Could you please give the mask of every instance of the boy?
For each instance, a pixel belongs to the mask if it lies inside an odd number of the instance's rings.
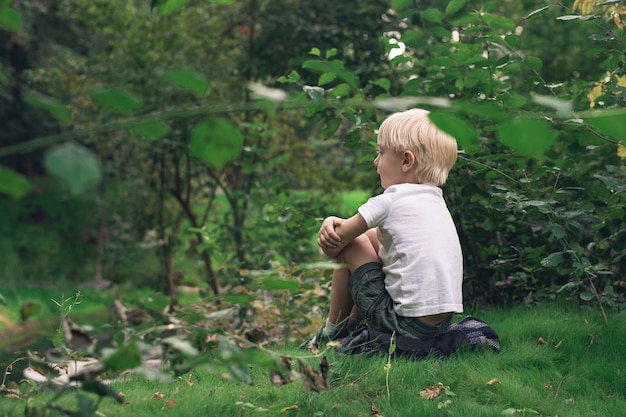
[[[322,347],[329,341],[347,336],[364,319],[368,327],[382,332],[408,336],[419,339],[438,335],[448,330],[454,313],[463,312],[462,301],[463,261],[460,244],[454,223],[438,186],[444,184],[457,158],[457,144],[454,138],[437,128],[428,118],[428,110],[412,109],[389,116],[380,126],[377,139],[378,153],[374,161],[384,192],[370,199],[358,209],[358,213],[348,219],[329,217],[324,220],[318,235],[318,244],[324,253],[347,267],[333,270],[329,315],[326,324],[308,344]]]

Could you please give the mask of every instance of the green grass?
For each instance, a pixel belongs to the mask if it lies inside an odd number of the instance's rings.
[[[608,325],[604,324],[597,308],[583,308],[564,305],[520,306],[508,309],[473,312],[475,316],[487,321],[500,335],[503,351],[463,351],[449,358],[414,361],[392,358],[388,381],[388,396],[385,369],[386,357],[354,357],[328,352],[327,356],[331,366],[328,378],[330,390],[317,393],[305,389],[302,380],[297,379],[291,384],[275,387],[270,383],[267,370],[252,367],[253,382],[249,385],[227,381],[205,369],[198,369],[169,383],[151,381],[135,377],[113,383],[113,387],[125,394],[126,403],[120,406],[107,397],[100,404],[99,412],[105,416],[155,417],[160,416],[246,416],[269,415],[331,416],[372,416],[372,403],[382,416],[500,416],[507,412],[516,415],[563,416],[626,416],[626,380],[622,370],[626,364],[623,345],[626,338],[625,313],[610,313]],[[23,416],[26,401],[22,399],[2,398],[0,402],[0,416]],[[321,360],[293,346],[275,348],[277,353],[300,359],[312,366],[317,366]],[[419,397],[421,391],[440,382],[449,387],[451,395],[442,395],[430,400]],[[32,396],[32,403],[41,405],[51,395],[42,392]],[[499,383],[487,384],[497,378]],[[538,343],[540,336],[546,343]]]

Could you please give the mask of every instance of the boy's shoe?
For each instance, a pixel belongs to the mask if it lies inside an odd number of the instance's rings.
[[[328,342],[340,340],[350,335],[351,331],[344,327],[331,335],[329,335],[325,332],[325,328],[323,325],[313,338],[309,339],[300,345],[300,348],[306,349],[310,349],[314,346],[317,346],[318,350],[324,348]]]

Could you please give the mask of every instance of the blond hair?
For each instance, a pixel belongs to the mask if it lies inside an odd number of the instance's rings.
[[[379,129],[378,134],[380,140],[388,149],[401,154],[407,150],[414,153],[416,161],[415,177],[419,183],[433,183],[441,186],[446,182],[449,172],[457,160],[457,143],[455,138],[439,129],[428,117],[429,111],[422,109],[411,109],[406,111],[393,114],[384,120]]]

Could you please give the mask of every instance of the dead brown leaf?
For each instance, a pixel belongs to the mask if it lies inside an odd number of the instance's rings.
[[[283,413],[291,411],[298,411],[299,409],[300,408],[296,405],[291,405],[293,406],[284,407],[279,411],[282,413]]]
[[[164,405],[165,408],[174,408],[172,407],[176,406],[176,400],[172,399],[168,399]]]
[[[326,378],[328,370],[328,363],[326,357],[323,357],[320,366],[320,371],[314,370],[311,366],[307,365],[299,359],[298,361],[300,374],[303,376],[303,382],[306,389],[318,392],[322,390],[328,390],[329,388],[327,384]]]
[[[371,407],[372,417],[385,417],[381,415],[379,411],[375,405],[373,401],[371,401]]]
[[[442,389],[447,391],[448,389],[449,391],[449,386],[445,386],[440,382],[438,382],[437,385],[428,387],[424,390],[420,391],[420,395],[422,398],[429,399],[433,399],[439,396]]]
[[[501,382],[498,378],[494,378],[490,380],[487,383],[487,385],[490,385],[501,384]]]
[[[269,376],[272,384],[277,387],[291,383],[293,380],[291,363],[291,359],[289,357],[283,356],[278,364],[282,371],[283,372],[275,371],[271,371]]]
[[[164,394],[160,392],[157,392],[153,394],[153,398],[158,399],[162,399],[164,398]]]
[[[185,381],[186,382],[188,386],[193,386],[194,383],[192,379],[192,374],[189,374],[189,375]]]

